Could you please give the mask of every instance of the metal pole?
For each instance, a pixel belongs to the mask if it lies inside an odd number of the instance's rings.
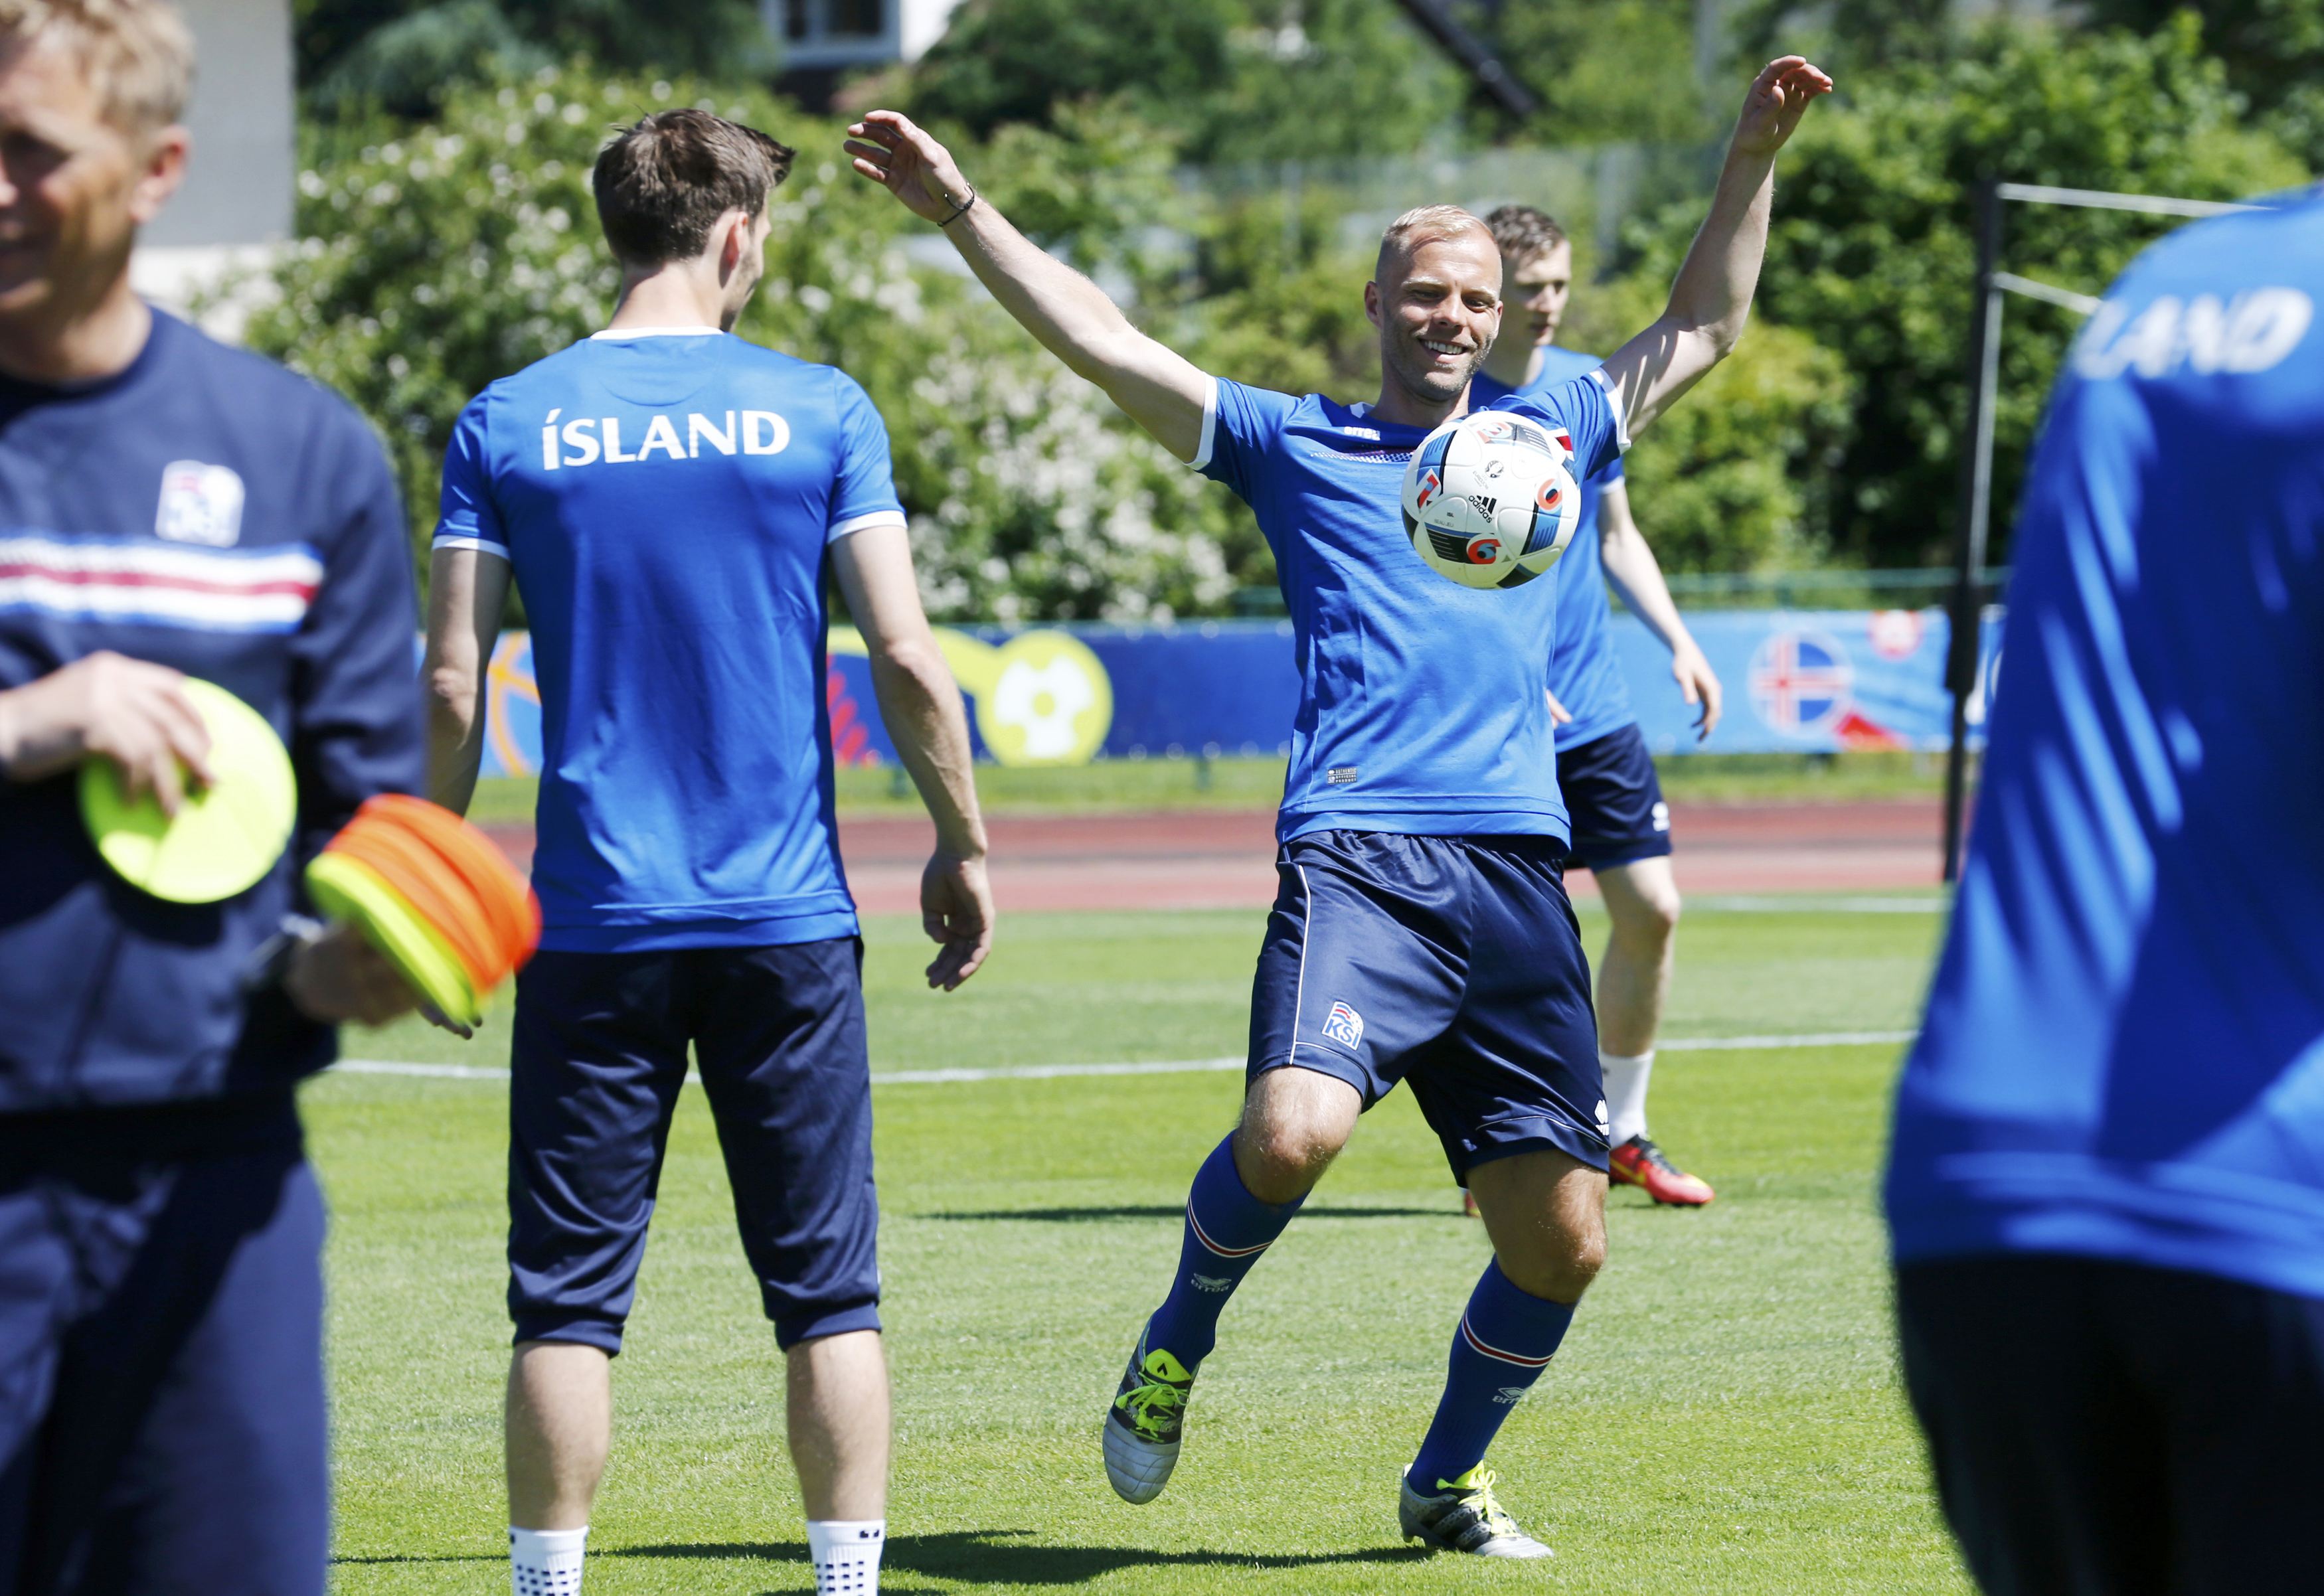
[[[1399,0],[1405,11],[1472,80],[1508,115],[1518,119],[1529,118],[1542,108],[1539,97],[1497,59],[1485,42],[1456,19],[1446,0]]]
[[[1994,420],[2003,304],[2002,290],[1995,281],[2003,235],[2003,196],[1997,180],[1988,176],[1977,185],[1977,264],[1972,328],[1968,346],[1966,420],[1958,519],[1956,584],[1952,599],[1947,681],[1953,698],[1946,789],[1943,879],[1949,883],[1959,881],[1968,803],[1968,707],[1978,684],[1985,561],[1988,532]]]

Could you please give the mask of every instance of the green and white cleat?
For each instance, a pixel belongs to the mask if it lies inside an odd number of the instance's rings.
[[[1194,1377],[1166,1350],[1147,1351],[1143,1333],[1107,1415],[1103,1434],[1103,1453],[1109,1480],[1116,1493],[1130,1504],[1145,1504],[1159,1495],[1169,1479],[1180,1452],[1185,1409]]]
[[[1510,1559],[1545,1559],[1555,1555],[1550,1547],[1525,1534],[1495,1498],[1492,1490],[1497,1475],[1479,1465],[1452,1481],[1438,1481],[1444,1491],[1433,1497],[1418,1494],[1407,1476],[1400,1489],[1399,1520],[1404,1539],[1421,1541],[1427,1549]]]

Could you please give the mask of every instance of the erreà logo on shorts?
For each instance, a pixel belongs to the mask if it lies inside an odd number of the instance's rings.
[[[1364,1025],[1361,1016],[1344,1001],[1335,1001],[1321,1028],[1322,1034],[1325,1038],[1352,1050],[1360,1046]]]
[[[155,527],[156,535],[164,540],[212,547],[229,547],[237,543],[245,495],[244,481],[232,468],[189,460],[171,461],[163,470]]]
[[[689,411],[682,416],[657,413],[646,418],[640,433],[636,417],[574,418],[559,423],[562,409],[549,411],[541,429],[541,466],[544,472],[598,465],[629,465],[660,457],[680,461],[702,458],[705,449],[722,457],[776,455],[787,448],[792,433],[783,415],[764,410],[727,411],[710,415]],[[636,443],[632,451],[623,436],[625,420]]]

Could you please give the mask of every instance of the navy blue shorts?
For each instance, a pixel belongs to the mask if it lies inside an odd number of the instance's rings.
[[[328,1556],[329,1501],[322,1338],[322,1204],[290,1098],[255,1102],[0,1117],[0,1596],[322,1596]]]
[[[1943,1508],[1981,1589],[1995,1595],[2102,1591],[2118,1596],[2289,1596],[2318,1591],[2324,1573],[2324,1304],[2219,1278],[2079,1257],[2018,1254],[1911,1262],[1896,1274],[1900,1338],[1907,1389],[1926,1433]]]
[[[1367,1110],[1404,1079],[1439,1139],[1457,1180],[1473,1165],[1521,1152],[1552,1149],[1602,1170],[1609,1161],[1589,971],[1561,875],[1562,846],[1553,838],[1510,836],[1455,838],[1330,830],[1288,842],[1277,858],[1279,885],[1255,975],[1249,1078],[1287,1065],[1328,1074],[1357,1088]]]
[[[1663,796],[1655,769],[1639,728],[1635,723],[1589,742],[1556,751],[1556,780],[1573,829],[1569,860],[1596,872],[1672,853],[1669,807]]]
[[[519,975],[512,1053],[509,1304],[517,1342],[580,1342],[618,1354],[654,1204],[669,1130],[693,1047],[730,1177],[741,1237],[779,1345],[880,1325],[871,1102],[858,938],[781,946],[603,954],[541,950]]]

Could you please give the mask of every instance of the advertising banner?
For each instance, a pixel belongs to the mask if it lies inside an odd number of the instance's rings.
[[[1299,692],[1288,621],[1216,621],[1158,627],[937,628],[937,639],[964,694],[976,757],[1011,765],[1083,764],[1096,759],[1285,754]],[[1657,752],[1837,752],[1852,749],[1941,750],[1949,740],[1950,701],[1942,683],[1950,628],[1941,610],[1913,611],[1706,611],[1689,617],[1689,625],[1726,690],[1725,719],[1709,741],[1698,744],[1663,648],[1633,615],[1615,615],[1610,629],[1622,675],[1647,743]],[[527,635],[503,637],[489,670],[486,775],[536,774],[540,758],[540,706]],[[896,755],[878,714],[863,642],[851,629],[832,629],[827,696],[835,754],[842,764],[886,764]],[[1973,742],[1997,666],[1998,610],[1984,620],[1979,690],[1970,705]]]
[[[1950,742],[1951,698],[1943,680],[1951,630],[1947,613],[1932,609],[1876,611],[1705,611],[1687,616],[1687,624],[1725,690],[1724,718],[1707,743],[1695,742],[1692,719],[1670,674],[1670,655],[1635,616],[1618,615],[1610,630],[1627,689],[1649,747],[1655,752],[1833,752],[1855,749],[1942,750]],[[1986,697],[1996,669],[2001,615],[1996,608],[1981,626],[1979,687],[1968,705],[1971,744],[1981,746]]]

